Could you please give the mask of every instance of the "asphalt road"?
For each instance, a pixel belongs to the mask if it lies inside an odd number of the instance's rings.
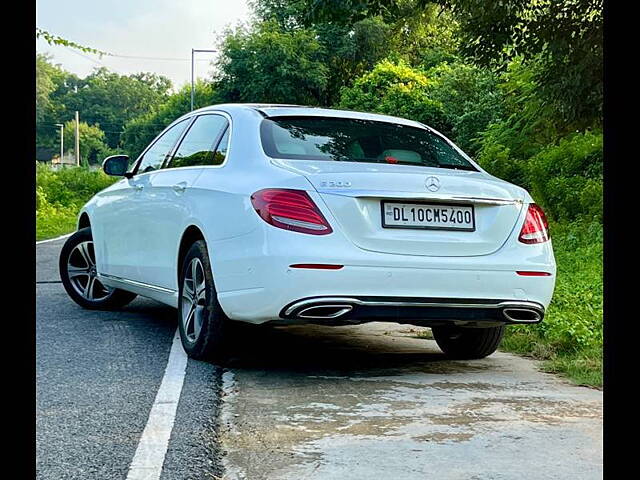
[[[64,240],[37,245],[36,304],[36,466],[38,479],[125,479],[166,367],[172,339],[177,325],[175,310],[140,297],[119,312],[85,311],[70,300],[59,281],[57,258]],[[163,467],[162,480],[214,478],[221,475],[220,457],[217,447],[215,427],[219,405],[219,390],[221,372],[212,364],[189,360],[176,417]]]
[[[312,326],[246,330],[234,356],[223,369],[190,359],[160,479],[288,479],[346,480],[439,478],[452,480],[595,479],[602,478],[602,391],[574,386],[554,375],[541,373],[533,361],[500,352],[480,361],[447,361],[433,341],[416,336],[426,330],[383,322],[354,327],[326,327]],[[57,275],[57,256],[63,240],[37,245],[37,477],[43,479],[125,479],[167,365],[172,338],[176,328],[175,310],[140,298],[118,312],[85,311],[68,299]]]

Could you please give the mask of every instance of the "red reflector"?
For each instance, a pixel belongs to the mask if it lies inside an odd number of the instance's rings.
[[[343,265],[329,264],[293,264],[289,266],[292,268],[316,269],[336,270],[344,268],[343,267]]]
[[[516,271],[517,274],[523,276],[551,276],[551,273],[546,272],[530,271]]]
[[[394,157],[390,156],[386,156],[385,159],[386,162],[392,164],[396,164],[398,163],[398,159]]]

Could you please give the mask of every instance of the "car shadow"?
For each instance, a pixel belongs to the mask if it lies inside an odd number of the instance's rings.
[[[453,360],[446,357],[432,340],[418,337],[418,330],[409,325],[375,322],[377,323],[342,327],[316,325],[276,326],[258,326],[246,324],[235,324],[235,333],[230,340],[229,354],[225,360],[212,362],[220,367],[248,371],[258,371],[277,374],[359,377],[391,376],[415,373],[448,374],[484,370],[490,367],[486,362]],[[108,321],[129,320],[147,330],[151,325],[161,329],[174,329],[178,326],[176,310],[151,300],[138,299],[121,310],[122,315],[111,315]]]
[[[398,336],[398,325],[377,323],[374,331],[366,325],[338,327],[311,325],[284,327],[267,327],[243,326],[235,338],[231,355],[221,366],[234,369],[315,375],[361,377],[399,375],[411,373],[423,373],[444,374],[487,369],[486,365],[475,362],[449,360],[440,350],[434,342],[410,333],[411,326],[400,327],[407,333]],[[384,325],[390,326],[385,332]]]

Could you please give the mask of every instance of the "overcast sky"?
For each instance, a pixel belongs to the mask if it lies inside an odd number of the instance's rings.
[[[249,20],[249,10],[246,0],[37,0],[36,25],[46,31],[85,46],[120,55],[147,57],[179,58],[184,60],[161,60],[116,58],[83,53],[60,46],[51,46],[41,39],[36,42],[37,52],[52,54],[54,62],[62,65],[65,69],[83,77],[90,73],[94,67],[103,65],[116,72],[123,74],[147,71],[164,75],[171,79],[176,88],[190,81],[190,62],[191,48],[202,49],[214,49],[218,35],[228,26]],[[196,77],[206,77],[211,73],[209,62],[216,54],[202,53],[196,55]]]

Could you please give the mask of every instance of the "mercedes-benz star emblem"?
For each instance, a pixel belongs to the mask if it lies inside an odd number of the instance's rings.
[[[426,189],[432,192],[439,190],[440,186],[440,181],[438,177],[432,176],[428,176],[425,181],[425,185]]]

